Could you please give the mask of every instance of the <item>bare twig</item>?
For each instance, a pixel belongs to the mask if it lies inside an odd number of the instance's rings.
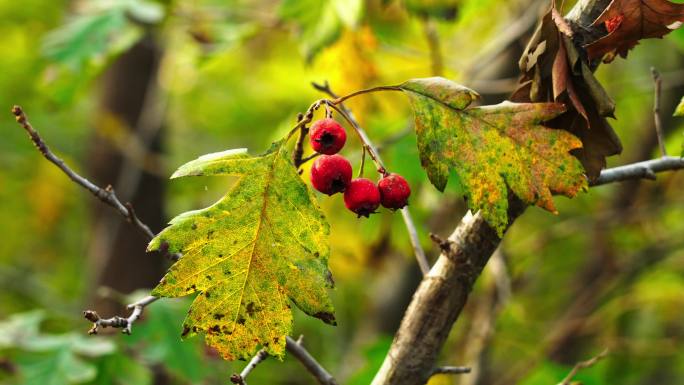
[[[653,79],[654,85],[654,105],[653,109],[655,128],[659,147],[661,154],[661,156],[666,157],[667,153],[665,146],[661,120],[660,113],[660,104],[662,85],[662,79],[659,73],[655,68],[656,67],[651,67],[651,71]]]
[[[88,332],[88,334],[97,334],[100,327],[103,328],[110,327],[122,329],[122,333],[130,335],[132,326],[140,317],[144,308],[159,299],[159,297],[151,296],[147,296],[135,302],[128,305],[127,308],[132,311],[129,317],[125,318],[120,316],[116,316],[106,319],[101,318],[95,311],[89,310],[84,311],[84,317],[93,323],[92,327]]]
[[[430,266],[417,234],[417,230],[407,207],[404,207],[401,211],[404,222],[408,232],[410,241],[413,248],[415,257],[424,276],[430,271]],[[364,131],[360,126],[354,117],[353,113],[340,101],[336,107],[341,113],[350,123],[359,135],[366,148],[368,154],[376,163],[382,169],[382,173],[386,172],[384,165],[377,150]],[[328,95],[336,100],[340,100],[339,96],[333,92],[327,80],[324,84],[311,83],[314,88]]]
[[[12,112],[16,120],[28,134],[31,140],[43,156],[49,161],[55,165],[63,172],[74,182],[87,190],[104,203],[112,207],[130,223],[134,225],[149,240],[154,239],[154,234],[147,225],[142,222],[137,216],[129,202],[122,203],[110,185],[104,188],[101,188],[75,172],[60,158],[55,155],[33,127],[28,120],[26,114],[20,106],[13,106]],[[181,256],[177,254],[167,256],[175,261]]]
[[[471,368],[467,367],[451,366],[446,366],[442,367],[438,367],[432,370],[431,376],[433,376],[439,374],[464,374],[469,373],[471,372]]]
[[[250,361],[240,374],[236,373],[232,375],[230,379],[233,384],[242,385],[247,385],[246,380],[247,376],[263,361],[268,357],[268,353],[264,349],[260,349],[256,354]]]
[[[334,100],[332,100],[332,104],[339,105],[349,99],[359,95],[376,92],[383,91],[403,91],[399,86],[377,86],[379,87],[374,87],[357,91],[350,94],[338,97],[336,95]]]
[[[247,376],[262,362],[267,358],[268,358],[268,354],[265,349],[260,349],[240,373],[235,373],[231,375],[230,379],[233,384],[240,385],[247,385],[246,380]],[[300,335],[296,341],[292,340],[288,335],[286,342],[294,341],[294,343],[303,349],[303,335]],[[326,371],[321,368],[321,370]]]
[[[656,179],[656,173],[660,172],[684,169],[684,159],[678,157],[666,156],[661,158],[645,161],[635,163],[608,169],[602,171],[599,177],[592,183],[592,187],[620,181],[639,179]]]
[[[286,338],[286,348],[291,355],[298,359],[307,370],[315,377],[319,384],[324,385],[337,385],[337,383],[333,377],[314,359],[302,345],[302,344],[288,336]]]
[[[610,350],[606,349],[598,355],[586,361],[578,362],[568,374],[558,385],[570,385],[571,382],[580,370],[592,367],[593,366],[608,355],[609,351]]]

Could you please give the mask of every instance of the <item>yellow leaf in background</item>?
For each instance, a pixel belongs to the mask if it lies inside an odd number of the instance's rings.
[[[65,178],[62,172],[49,162],[37,162],[37,171],[31,182],[28,186],[27,195],[31,197],[29,201],[32,205],[33,214],[31,216],[34,230],[39,233],[44,234],[50,233],[54,228],[64,210],[66,193],[72,186],[69,179]]]
[[[328,76],[325,80],[329,81],[333,90],[339,95],[343,95],[375,85],[379,80],[378,71],[372,53],[377,49],[378,43],[370,27],[365,26],[355,31],[346,30],[338,41],[330,47],[324,50],[320,57],[315,63],[316,69]],[[372,107],[373,100],[369,97],[359,97],[345,103],[352,111],[363,126],[364,118]]]

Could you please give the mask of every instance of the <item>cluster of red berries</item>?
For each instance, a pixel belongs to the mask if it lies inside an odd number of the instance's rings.
[[[311,183],[316,190],[328,195],[343,192],[345,205],[351,211],[358,215],[367,217],[374,212],[380,205],[393,210],[400,209],[407,205],[411,191],[407,182],[401,175],[384,173],[382,178],[377,185],[371,180],[364,178],[352,179],[352,166],[346,158],[337,154],[344,146],[346,139],[346,131],[339,123],[330,118],[325,118],[314,123],[310,131],[310,142],[314,151],[323,154],[316,159],[311,169]]]

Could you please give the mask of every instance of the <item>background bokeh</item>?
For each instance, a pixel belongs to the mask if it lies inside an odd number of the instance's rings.
[[[8,111],[13,104],[21,104],[45,140],[71,167],[100,185],[111,184],[124,200],[133,202],[139,216],[157,232],[174,214],[211,205],[232,181],[220,178],[166,180],[177,166],[206,153],[245,146],[257,154],[292,126],[296,116],[321,95],[310,83],[328,81],[337,94],[418,77],[442,75],[477,89],[489,104],[504,100],[516,84],[517,59],[547,2],[535,0],[159,0],[0,0],[0,111],[0,222],[0,382],[10,384],[223,384],[246,363],[222,361],[197,338],[181,342],[180,330],[189,300],[163,300],[149,306],[129,337],[111,329],[91,337],[81,311],[92,308],[104,316],[127,313],[123,305],[146,294],[170,264],[159,255],[144,253],[145,239],[108,207],[71,182],[37,152]],[[629,182],[595,188],[573,200],[557,198],[559,216],[533,208],[517,221],[475,288],[468,305],[441,354],[442,364],[473,366],[475,373],[461,376],[434,376],[430,384],[557,384],[575,363],[610,348],[609,357],[576,377],[585,384],[677,384],[684,380],[684,173],[666,173],[655,182]],[[355,219],[338,197],[319,199],[333,228],[331,265],[337,288],[332,292],[339,326],[333,328],[296,311],[294,336],[303,334],[306,347],[344,384],[368,384],[382,360],[420,276],[401,217],[385,211],[368,219]],[[669,117],[684,92],[684,30],[664,38],[642,42],[628,57],[600,67],[597,75],[617,103],[615,126],[625,146],[624,154],[609,160],[613,166],[658,156],[652,112],[651,65],[663,73],[663,119],[669,153],[681,154],[684,120]],[[428,182],[419,164],[408,103],[402,96],[388,93],[359,97],[348,104],[380,149],[390,169],[406,176],[414,192],[410,205],[423,245],[432,260],[438,253],[427,234],[449,234],[466,210],[454,188],[441,195]],[[310,384],[314,382],[296,360],[286,357],[283,363],[269,358],[250,375],[249,384]],[[360,144],[353,139],[344,152],[358,167]]]

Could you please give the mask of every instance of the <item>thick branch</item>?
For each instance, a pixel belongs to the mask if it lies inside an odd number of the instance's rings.
[[[480,213],[473,215],[466,215],[449,239],[436,263],[420,284],[404,316],[403,320],[380,370],[373,380],[372,385],[426,384],[440,351],[448,334],[464,307],[473,284],[501,240],[493,229],[485,222]],[[592,19],[604,9],[608,2],[600,0],[580,0],[568,17],[574,24],[586,29]],[[510,203],[509,218],[512,222],[524,211],[525,205],[514,197]],[[628,179],[612,176],[619,174],[625,176],[624,169],[618,171],[614,169],[605,171],[603,182]],[[642,178],[648,174],[642,165],[640,173],[633,174],[631,178]],[[655,164],[648,164],[649,169],[655,171]],[[681,160],[677,160],[676,168],[680,168]],[[676,162],[667,158],[667,162]]]
[[[407,310],[385,361],[373,381],[372,385],[391,384],[423,384],[428,380],[432,372],[432,368],[453,324],[458,317],[465,304],[473,284],[501,240],[494,229],[488,225],[480,213],[473,215],[468,213],[447,241],[442,243],[442,253],[429,273],[420,284]],[[511,200],[509,215],[511,222],[524,211],[525,205],[516,198]]]

